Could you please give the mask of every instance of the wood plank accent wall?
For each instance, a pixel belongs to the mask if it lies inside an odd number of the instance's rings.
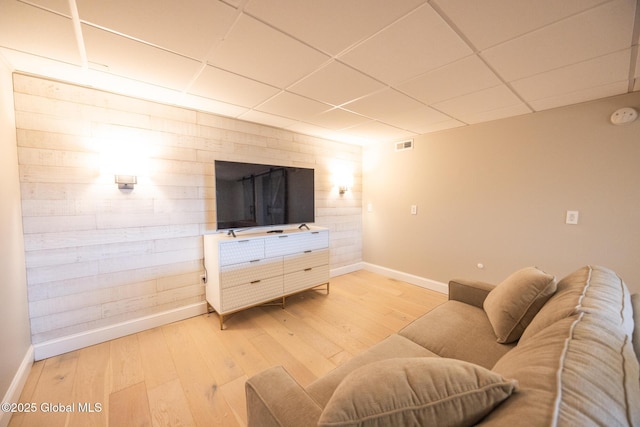
[[[202,234],[215,229],[214,159],[311,167],[316,169],[316,224],[331,230],[331,269],[347,266],[361,262],[362,205],[361,200],[361,147],[329,141],[256,124],[22,74],[14,74],[14,91],[30,315],[33,343],[41,343],[204,301]],[[100,171],[102,145],[123,142],[132,150],[143,149],[148,157],[148,175],[140,177],[133,191],[119,191],[113,177]],[[341,197],[331,181],[334,168],[346,166],[354,173],[354,189]]]

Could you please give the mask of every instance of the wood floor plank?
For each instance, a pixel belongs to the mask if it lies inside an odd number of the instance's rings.
[[[200,352],[196,350],[196,345],[188,330],[186,322],[180,322],[162,327],[168,345],[171,351],[178,375],[192,415],[196,425],[201,426],[230,426],[234,425],[235,416],[226,401],[218,391],[219,385],[215,376],[209,369]]]
[[[38,410],[24,420],[24,426],[48,426],[52,427],[65,426],[70,412],[58,411],[55,410],[56,405],[66,406],[72,404],[72,396],[78,361],[78,351],[73,352],[54,357],[46,360],[36,389],[33,395],[33,401],[38,405]]]
[[[358,271],[331,279],[331,293],[312,290],[288,297],[285,307],[256,307],[227,317],[224,330],[220,330],[217,313],[206,314],[35,363],[32,368],[20,398],[20,402],[35,402],[39,408],[41,404],[104,401],[103,413],[52,413],[16,414],[10,421],[9,427],[54,426],[160,426],[164,425],[207,426],[246,426],[246,406],[244,385],[247,378],[275,365],[283,365],[303,387],[334,367],[340,365],[446,300],[446,295],[366,271]]]
[[[189,332],[193,338],[196,345],[208,366],[209,370],[215,373],[218,384],[223,385],[240,377],[244,376],[244,372],[234,359],[233,355],[229,352],[218,337],[226,332],[211,328],[210,321],[210,317],[204,316],[198,316],[184,321],[189,327]]]
[[[275,316],[282,316],[282,310],[276,307],[266,307],[256,320],[261,324],[263,329],[293,357],[304,365],[313,373],[315,377],[320,377],[335,368],[335,365],[327,358],[322,355],[317,349],[310,345],[296,333],[284,322],[279,321]]]
[[[252,309],[241,313],[234,315],[234,322],[233,326],[217,335],[225,349],[233,356],[235,362],[243,371],[246,376],[249,377],[272,366],[257,348],[251,343],[250,339],[257,336],[263,335],[264,331],[258,327],[248,327],[254,324],[250,319],[256,309]],[[216,334],[219,330],[216,317],[216,322],[208,322],[209,328],[215,328]]]
[[[289,310],[265,309],[265,311],[289,330],[299,339],[312,347],[326,358],[330,358],[343,350],[341,346],[337,344],[327,336],[311,326],[296,316]]]
[[[325,316],[317,307],[313,305],[314,297],[307,300],[300,300],[300,304],[294,304],[290,301],[287,310],[294,314],[298,318],[299,318],[311,327],[328,337],[335,343],[351,354],[356,354],[366,349],[370,345],[357,339],[352,335],[344,332],[349,329],[343,322],[330,316]],[[289,298],[298,300],[299,296],[294,296]]]
[[[235,416],[240,426],[246,426],[247,422],[246,399],[245,388],[245,384],[248,377],[243,376],[227,383],[220,388],[220,390],[224,398],[232,409]]]
[[[251,341],[254,345],[268,361],[270,366],[282,365],[301,385],[306,386],[316,379],[317,377],[308,366],[304,365],[301,361],[294,357],[288,349],[283,346],[269,334],[263,334],[252,338]]]
[[[129,335],[110,342],[111,372],[111,391],[114,392],[124,389],[130,386],[144,381],[144,371],[142,365],[140,350],[138,339],[138,335]]]
[[[183,389],[180,381],[177,379],[162,383],[148,390],[149,406],[152,422],[154,427],[190,427],[195,426],[195,422],[193,418]]]
[[[154,328],[137,334],[140,351],[140,362],[144,373],[145,383],[148,390],[152,389],[160,385],[174,380],[178,378],[172,356],[161,328]]]
[[[73,412],[69,414],[67,427],[104,427],[108,425],[108,406],[110,390],[109,376],[110,364],[110,344],[106,342],[80,350],[73,391],[73,403],[76,405]]]
[[[110,394],[109,405],[109,426],[125,426],[148,427],[152,427],[152,422],[147,391],[147,388],[144,382],[140,382]]]

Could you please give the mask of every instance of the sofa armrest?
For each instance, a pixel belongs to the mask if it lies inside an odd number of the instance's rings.
[[[483,308],[484,301],[488,294],[495,286],[495,285],[479,281],[458,279],[449,281],[449,300],[454,300],[478,307]]]
[[[266,370],[248,379],[245,385],[247,413],[247,427],[257,426],[264,427],[293,427],[317,425],[322,409],[290,375],[281,365]]]

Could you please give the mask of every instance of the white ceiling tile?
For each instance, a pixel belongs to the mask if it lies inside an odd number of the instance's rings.
[[[391,115],[397,115],[404,112],[423,108],[423,104],[393,89],[389,88],[364,97],[341,107],[375,119],[379,119]]]
[[[547,98],[538,99],[530,102],[529,103],[535,111],[539,111],[588,101],[622,94],[628,92],[628,81],[622,81],[595,87],[586,88],[572,92],[556,94]]]
[[[482,60],[475,55],[472,55],[424,74],[399,85],[397,88],[426,103],[434,103],[495,86],[501,83],[497,76],[490,70]]]
[[[390,125],[417,133],[426,133],[431,131],[435,128],[439,129],[450,128],[465,125],[463,123],[451,118],[447,115],[428,107],[422,107],[422,108],[393,115],[386,116],[384,122]]]
[[[627,80],[631,53],[630,49],[586,61],[532,76],[524,79],[512,82],[512,86],[527,102],[571,93]]]
[[[480,117],[493,117],[489,120],[504,117],[508,111],[522,111],[522,107],[526,110],[530,111],[506,86],[501,85],[434,104],[433,107],[457,119],[466,123],[478,123]]]
[[[208,58],[210,63],[224,69],[282,88],[286,87],[298,80],[326,62],[329,58],[325,55],[278,31],[246,15],[242,15],[223,43],[217,46]]]
[[[385,87],[383,84],[347,66],[336,61],[333,61],[289,88],[290,91],[337,106],[352,100],[381,89]]]
[[[29,0],[29,4],[30,3],[55,12],[60,13],[68,17],[71,17],[71,14],[68,0]]]
[[[313,100],[288,92],[281,92],[257,107],[256,109],[264,112],[300,120],[306,120],[331,109],[332,107],[326,104]]]
[[[413,137],[417,135],[416,133],[402,129],[397,128],[386,124],[375,121],[370,121],[345,130],[345,132],[357,135],[376,141],[388,141],[397,140],[403,138]]]
[[[370,120],[371,119],[337,108],[324,112],[307,120],[309,123],[332,130],[338,130],[354,126]]]
[[[519,104],[506,106],[493,110],[481,111],[468,115],[465,120],[470,124],[475,124],[490,121],[531,113],[532,109],[521,103]]]
[[[336,132],[325,128],[307,123],[301,122],[296,122],[285,129],[295,132],[298,132],[303,134],[321,137],[325,137],[328,135],[334,134]]]
[[[425,5],[392,25],[339,58],[345,62],[382,81],[391,84],[398,83],[466,56],[473,53],[468,46],[444,21],[429,5]]]
[[[457,120],[451,119],[446,121],[430,124],[422,128],[420,132],[422,134],[441,131],[443,130],[452,129],[467,125]]]
[[[425,0],[398,0],[391,2],[387,0],[330,0],[316,1],[312,0],[302,1],[278,0],[251,0],[245,7],[246,12],[319,49],[332,55],[336,55],[353,44],[369,36],[403,16]]]
[[[634,4],[630,0],[616,0],[553,24],[485,51],[481,54],[506,81],[511,81],[627,48],[633,32]]]
[[[0,4],[2,11],[0,15],[0,46],[8,47],[17,50],[65,62],[81,65],[81,60],[73,29],[72,21],[67,18],[17,1],[3,0]]]
[[[183,94],[181,97],[182,105],[198,110],[229,117],[238,117],[249,110],[247,108],[222,102],[192,94]]]
[[[298,122],[292,119],[266,113],[260,111],[250,110],[239,117],[240,119],[252,122],[266,125],[279,128],[286,128]]]
[[[280,90],[274,87],[210,66],[206,66],[189,90],[190,93],[228,103],[246,107],[253,107],[278,93]]]
[[[235,9],[217,0],[208,1],[190,0],[173,1],[137,0],[110,0],[108,4],[93,0],[76,0],[80,17],[84,21],[95,24],[193,58],[202,60],[215,42],[223,38],[233,22],[237,13]]]
[[[174,89],[183,90],[201,66],[199,62],[99,29],[83,24],[82,29],[84,37],[88,60],[93,63],[108,67],[109,72],[126,77],[139,80]]]
[[[505,41],[522,35],[595,6],[609,0],[543,0],[529,1],[495,0],[474,1],[462,0],[432,0],[436,5],[450,18],[477,49],[482,50]]]

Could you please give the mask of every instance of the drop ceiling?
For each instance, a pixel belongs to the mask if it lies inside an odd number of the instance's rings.
[[[640,90],[640,61],[638,53],[640,19],[636,0],[489,0],[479,1],[457,0],[111,0],[0,0],[0,57],[15,70],[183,106],[317,136],[349,142],[392,141],[421,134],[513,116]]]

